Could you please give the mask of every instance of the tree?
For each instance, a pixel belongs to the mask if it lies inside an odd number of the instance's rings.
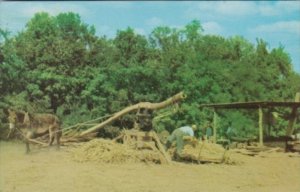
[[[20,33],[16,38],[15,46],[18,54],[25,63],[25,68],[27,71],[27,80],[28,84],[26,90],[28,93],[30,101],[46,97],[50,97],[51,107],[55,112],[59,106],[66,103],[71,103],[75,101],[77,96],[84,88],[86,81],[85,73],[82,73],[86,66],[88,52],[93,41],[96,37],[94,35],[95,31],[93,27],[88,27],[86,24],[82,23],[78,14],[70,13],[62,13],[55,17],[53,17],[46,13],[37,13],[28,23],[26,26],[26,30]]]

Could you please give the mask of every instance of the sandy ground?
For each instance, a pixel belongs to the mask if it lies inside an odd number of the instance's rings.
[[[89,192],[122,192],[126,191],[135,192],[197,192],[201,191],[214,192],[218,191],[227,192],[241,191],[242,192],[254,191],[259,192],[280,192],[284,191],[293,192],[300,192],[300,157],[289,157],[288,154],[280,153],[275,153],[266,157],[253,157],[242,155],[233,154],[233,158],[237,158],[244,163],[237,165],[211,164],[193,164],[175,163],[171,165],[122,164],[120,165],[91,163],[93,162],[80,163],[73,161],[70,154],[70,147],[56,151],[54,148],[50,149],[33,147],[33,152],[29,155],[24,155],[25,147],[22,143],[2,142],[0,144],[0,192],[15,192],[19,191],[26,192],[82,192],[80,191]]]

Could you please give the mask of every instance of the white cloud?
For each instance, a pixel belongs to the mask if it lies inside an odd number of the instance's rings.
[[[278,14],[277,10],[276,9],[275,10],[273,6],[265,5],[261,6],[260,5],[259,10],[260,14],[264,16],[274,16]]]
[[[219,13],[224,15],[233,16],[242,16],[254,14],[257,12],[256,7],[254,2],[248,2],[250,1],[245,2],[239,1],[228,1],[224,2],[217,2],[215,9],[216,13]]]
[[[277,16],[291,14],[296,12],[300,13],[300,1],[286,1],[270,2],[236,1],[216,1],[214,2],[199,2],[194,4],[190,4],[188,9],[186,12],[186,16],[189,18],[193,18],[197,17],[209,19],[236,16],[240,17],[253,15],[254,16],[258,14],[264,16]]]
[[[214,17],[225,16],[245,16],[252,15],[257,13],[256,5],[255,2],[243,1],[219,1],[215,2],[200,2],[195,5],[191,5],[189,9],[188,9],[186,13],[187,17],[193,18],[196,17],[204,17],[209,19]]]
[[[151,18],[147,20],[146,19],[146,24],[150,26],[151,27],[156,27],[162,25],[163,23],[162,19],[161,19],[157,17],[153,17]]]
[[[298,1],[278,1],[277,3],[271,4],[263,2],[264,3],[258,3],[257,7],[261,15],[266,16],[276,16],[290,14],[296,12],[300,13],[300,2]]]
[[[146,31],[142,28],[136,28],[135,27],[134,32],[141,35],[146,35]]]
[[[276,2],[275,6],[278,10],[278,12],[282,11],[287,12],[291,12],[289,13],[296,12],[300,13],[300,2],[298,1],[279,1],[277,2]]]
[[[209,34],[219,34],[223,32],[223,28],[216,22],[206,22],[202,24],[202,25],[204,29],[204,33]]]
[[[99,6],[118,9],[129,9],[133,7],[134,3],[135,2],[125,1],[100,1],[96,2],[89,2],[90,3],[94,5],[95,6]],[[87,3],[88,3],[88,2],[84,2]]]
[[[293,33],[297,35],[300,35],[300,21],[281,21],[274,23],[270,24],[260,25],[253,29],[254,32],[273,33]]]

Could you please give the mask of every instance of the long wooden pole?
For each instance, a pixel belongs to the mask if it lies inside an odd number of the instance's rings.
[[[263,146],[263,113],[261,105],[258,110],[259,112],[259,145],[262,146]]]
[[[162,102],[158,103],[143,102],[127,107],[124,109],[116,113],[108,119],[99,124],[94,126],[87,130],[82,132],[80,135],[80,136],[84,136],[97,131],[107,125],[111,123],[124,115],[129,113],[133,111],[137,111],[139,109],[144,108],[154,110],[158,110],[168,106],[177,102],[185,98],[186,97],[183,92],[181,92]]]
[[[166,160],[168,164],[171,164],[172,162],[170,155],[166,152],[164,147],[160,141],[159,137],[157,135],[154,131],[150,132],[152,133],[152,136],[155,141],[157,145],[157,147],[162,154]]]
[[[218,116],[216,112],[216,110],[214,110],[214,114],[213,125],[213,142],[216,143],[217,141],[217,120]]]

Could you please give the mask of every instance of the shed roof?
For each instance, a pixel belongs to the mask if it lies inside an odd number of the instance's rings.
[[[260,107],[264,108],[273,107],[296,107],[296,108],[300,107],[300,102],[285,102],[267,101],[258,101],[254,102],[241,102],[225,103],[207,104],[201,104],[200,107],[201,108],[207,107],[219,109],[237,109],[241,108],[250,109],[255,109]]]

